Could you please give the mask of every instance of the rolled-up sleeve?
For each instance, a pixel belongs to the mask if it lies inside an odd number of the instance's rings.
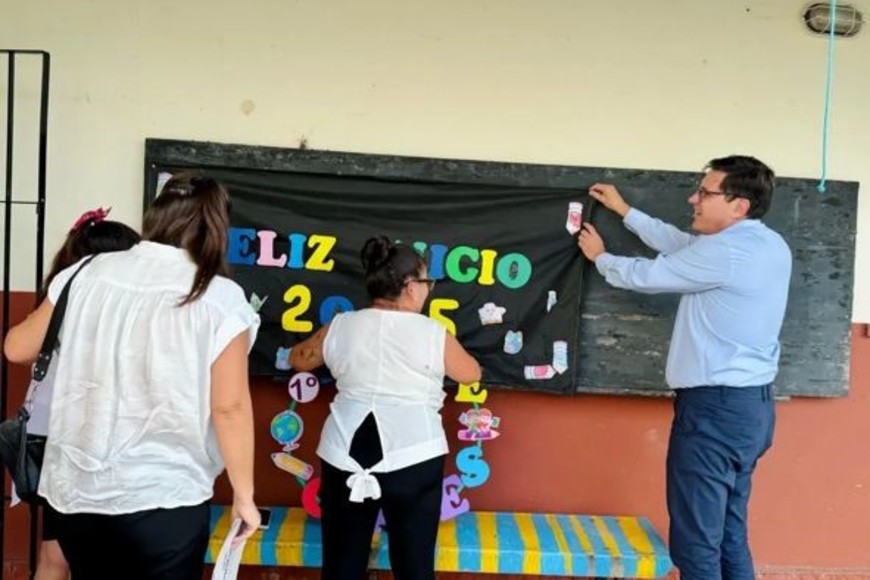
[[[233,308],[226,312],[216,332],[213,348],[211,354],[211,362],[214,362],[232,340],[247,329],[248,347],[248,353],[252,349],[255,342],[260,324],[260,318],[249,304],[242,299]]]

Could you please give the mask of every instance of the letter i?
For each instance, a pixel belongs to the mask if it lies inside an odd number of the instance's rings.
[[[304,267],[304,249],[306,245],[307,236],[300,233],[293,233],[288,235],[289,247],[289,255],[287,265],[288,268],[295,269],[300,269]]]

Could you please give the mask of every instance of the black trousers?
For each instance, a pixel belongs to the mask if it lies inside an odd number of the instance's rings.
[[[41,539],[44,541],[57,541],[57,534],[58,518],[62,515],[53,508],[44,500],[40,507],[42,516],[42,535]]]
[[[366,499],[363,503],[350,502],[346,481],[351,474],[322,461],[320,496],[323,551],[322,580],[362,580],[365,576],[371,550],[371,543],[378,513],[382,508],[389,537],[389,553],[392,571],[396,580],[435,580],[434,563],[437,534],[440,518],[444,455],[394,472],[375,474],[383,493],[379,500]],[[364,467],[370,467],[382,457],[377,429],[373,416],[369,415],[355,435],[351,448],[351,456]]]
[[[755,576],[750,548],[748,543],[747,512],[753,474],[758,460],[772,444],[775,424],[775,409],[770,385],[757,387],[700,387],[678,390],[675,402],[675,412],[667,458],[667,496],[670,519],[670,549],[672,558],[683,580],[754,580]]]
[[[195,506],[166,509],[157,509],[121,515],[82,514],[57,514],[56,529],[59,543],[70,565],[72,580],[101,580],[109,578],[122,578],[136,580],[202,580],[203,562],[209,539],[210,505],[206,502]]]

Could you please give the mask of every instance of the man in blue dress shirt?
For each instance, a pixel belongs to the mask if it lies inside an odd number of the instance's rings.
[[[647,293],[682,293],[672,336],[666,370],[666,382],[676,393],[667,460],[667,500],[670,519],[670,551],[683,580],[755,580],[747,533],[747,509],[754,466],[772,443],[775,419],[771,385],[777,373],[780,348],[778,340],[786,306],[792,263],[790,250],[782,237],[759,221],[771,204],[774,172],[759,160],[745,155],[711,160],[697,190],[687,200],[695,212],[691,228],[699,235],[685,233],[628,205],[612,184],[594,184],[589,195],[622,217],[625,226],[659,254],[654,260],[608,254],[603,241],[592,224],[584,224],[577,246],[612,286]]]

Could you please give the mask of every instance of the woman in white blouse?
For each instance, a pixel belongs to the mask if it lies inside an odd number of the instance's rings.
[[[383,508],[388,533],[391,569],[398,580],[434,579],[434,555],[440,511],[444,457],[448,450],[440,413],[445,395],[443,388],[444,375],[460,383],[480,380],[481,368],[444,326],[420,314],[435,282],[427,277],[426,262],[412,247],[381,237],[368,239],[361,253],[371,308],[337,315],[331,323],[292,349],[290,363],[295,370],[310,370],[326,363],[336,381],[337,393],[324,426],[318,451],[322,466],[320,496],[323,542],[322,580],[363,578],[367,565],[377,514]]]
[[[42,288],[46,291],[55,277],[64,270],[89,255],[107,252],[128,250],[140,241],[139,234],[121,222],[104,220],[110,211],[99,208],[83,213],[73,225],[55,256]],[[42,542],[39,549],[38,562],[34,580],[67,580],[69,576],[69,567],[57,539],[56,522],[59,515],[49,504],[42,508]],[[53,356],[45,376],[34,391],[30,392],[30,418],[27,424],[27,432],[34,435],[47,436],[53,390],[58,358]]]
[[[247,356],[260,322],[239,286],[226,277],[225,252],[229,222],[229,198],[224,188],[212,179],[183,175],[170,180],[144,216],[143,241],[128,251],[97,255],[74,280],[62,328],[47,443],[38,493],[60,514],[56,522],[58,538],[74,579],[113,578],[200,580],[209,534],[209,505],[215,479],[226,466],[234,492],[234,513],[244,521],[242,536],[255,532],[260,520],[253,498],[253,415],[248,387]],[[59,273],[49,286],[47,298],[27,320],[8,333],[5,354],[12,362],[30,362],[37,354],[59,294],[78,264]]]

